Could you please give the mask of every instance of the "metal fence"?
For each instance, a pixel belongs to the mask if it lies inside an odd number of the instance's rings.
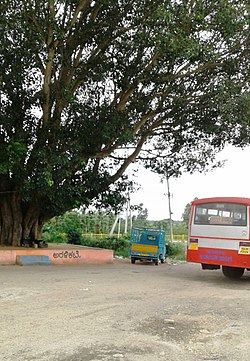
[[[88,238],[97,238],[101,239],[108,238],[109,236],[109,234],[103,233],[95,234],[97,233],[86,233],[81,235],[83,236],[81,237]],[[176,241],[186,241],[187,239],[187,235],[185,234],[182,234],[178,235],[173,235],[173,240]],[[127,234],[123,234],[117,235],[119,234],[113,234],[113,237],[118,237],[128,236]],[[166,239],[167,241],[170,240],[170,235],[168,234],[166,234]]]

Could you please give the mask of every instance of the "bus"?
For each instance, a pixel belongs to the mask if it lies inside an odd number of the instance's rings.
[[[245,270],[250,270],[250,198],[221,197],[197,199],[191,203],[189,225],[189,230],[187,246],[187,254],[186,258],[188,262],[201,263],[202,269],[209,270],[214,270],[222,268],[222,272],[226,277],[236,279],[241,277]]]

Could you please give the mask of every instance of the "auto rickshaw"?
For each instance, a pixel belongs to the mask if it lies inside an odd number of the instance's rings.
[[[130,244],[130,253],[131,263],[134,264],[136,260],[145,261],[150,261],[157,265],[160,263],[158,262],[164,263],[166,259],[166,250],[165,235],[165,231],[161,230],[162,229],[147,228],[133,227],[131,231]]]

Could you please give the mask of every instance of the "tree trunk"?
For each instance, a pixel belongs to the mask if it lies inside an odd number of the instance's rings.
[[[20,200],[18,195],[14,193],[10,194],[2,195],[0,201],[0,244],[3,245],[15,246],[19,246],[21,242],[22,232],[22,216]]]
[[[22,207],[19,195],[16,193],[1,195],[0,200],[0,245],[9,246],[21,246],[22,240],[27,239],[33,239],[33,240],[41,238],[41,232],[43,223],[39,219],[39,207],[33,203],[28,206]]]
[[[33,238],[31,239],[36,239],[36,232],[38,220],[39,212],[38,207],[34,204],[30,204],[29,207],[28,206],[24,215],[23,214],[22,234],[22,238],[24,239]]]

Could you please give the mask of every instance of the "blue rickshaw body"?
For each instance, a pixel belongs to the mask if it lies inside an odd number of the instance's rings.
[[[130,244],[130,253],[131,263],[135,263],[136,260],[145,261],[153,261],[157,266],[159,262],[165,262],[166,256],[166,252],[165,231],[161,230],[161,229],[141,227],[133,227],[131,231]]]

